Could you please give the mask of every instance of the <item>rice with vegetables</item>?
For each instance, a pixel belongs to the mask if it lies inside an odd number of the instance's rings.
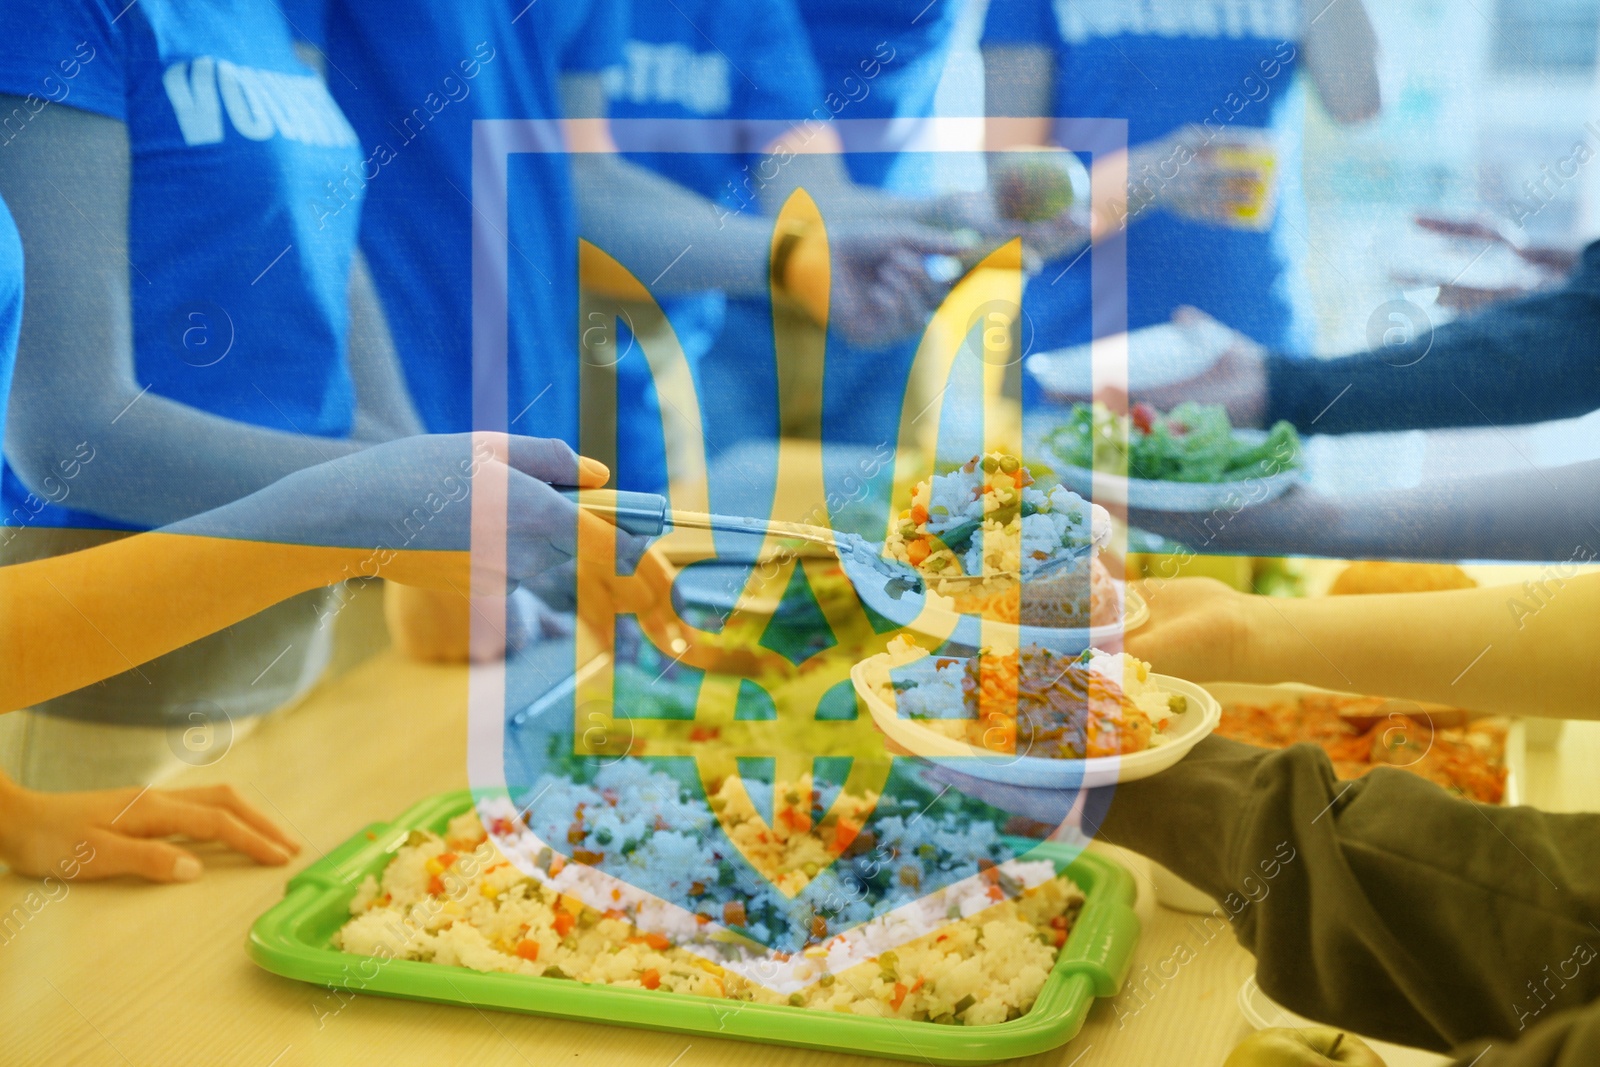
[[[851,955],[842,936],[829,938],[792,955],[779,953],[790,981],[773,989],[737,972],[736,959],[747,949],[710,919],[692,919],[688,930],[661,933],[662,904],[619,884],[612,890],[613,906],[600,910],[573,894],[582,887],[588,899],[604,876],[590,868],[547,856],[537,878],[524,873],[489,839],[476,812],[452,820],[443,835],[414,830],[379,877],[368,876],[349,905],[352,917],[333,937],[344,952],[591,983],[912,1020],[978,1025],[1015,1019],[1032,1006],[1065,942],[1083,896],[1047,862],[986,863],[968,886],[949,888],[948,922],[925,925],[916,937],[865,955],[859,942]]]
[[[990,598],[1018,597],[1017,575],[1026,580],[1047,563],[1070,553],[1092,554],[1110,539],[1110,515],[1060,484],[1046,490],[1035,485],[1033,473],[1014,455],[994,451],[973,458],[959,468],[919,483],[912,489],[911,506],[900,514],[885,540],[884,555],[915,568],[934,591],[955,594],[960,610],[981,610]],[[991,582],[971,583],[953,579],[996,576]],[[1077,580],[1078,586],[1087,586],[1092,570]]]
[[[1020,650],[985,650],[968,659],[933,656],[901,637],[890,644],[883,671],[873,681],[880,694],[902,717],[923,720],[926,727],[979,748],[1046,758],[1078,759],[1131,754],[1164,744],[1172,717],[1187,711],[1187,698],[1164,692],[1151,678],[1148,664],[1124,653],[1107,653],[1094,649],[1072,656],[1031,645]]]

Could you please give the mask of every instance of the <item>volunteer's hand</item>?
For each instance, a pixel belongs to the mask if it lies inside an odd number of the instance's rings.
[[[829,239],[832,278],[829,323],[855,345],[876,349],[921,332],[949,289],[950,281],[936,278],[928,271],[927,256],[953,256],[970,248],[970,241],[907,221],[892,224],[830,230]]]
[[[1254,628],[1270,620],[1263,619],[1262,598],[1240,592],[1215,579],[1205,578],[1152,579],[1135,585],[1150,609],[1150,621],[1124,635],[1124,651],[1149,663],[1156,672],[1196,681],[1236,679],[1248,668],[1250,643]]]
[[[454,504],[450,521],[435,531],[428,530],[403,547],[410,549],[471,549],[474,590],[490,590],[500,585],[509,593],[517,583],[564,563],[576,554],[577,537],[616,537],[615,528],[560,496],[551,485],[603,486],[610,476],[607,468],[596,460],[578,456],[563,441],[482,433],[450,436],[442,449],[435,438],[410,438],[368,452],[412,447],[419,453],[417,466],[408,468],[406,455],[375,457],[384,461],[381,469],[401,478],[390,490],[433,492],[430,482],[421,483],[404,471],[449,470],[452,462],[458,472],[469,472],[468,483],[473,493],[505,493],[504,558],[473,529],[471,499]],[[430,567],[409,568],[406,553],[400,553],[387,576],[404,583],[420,578],[424,584],[433,584]],[[381,512],[360,515],[361,522],[372,522]]]
[[[187,520],[178,531],[290,543],[371,550],[361,573],[460,594],[505,589],[573,558],[580,529],[588,536],[612,536],[615,529],[559,495],[550,485],[603,486],[610,474],[601,462],[579,457],[562,441],[498,434],[420,435],[382,444],[298,472],[231,506]],[[486,496],[504,499],[505,527],[492,530],[482,521]],[[503,535],[503,552],[493,543]]]
[[[14,872],[31,877],[53,877],[64,880],[98,880],[126,874],[157,882],[190,882],[203,874],[203,863],[190,851],[161,838],[178,837],[201,842],[218,842],[265,865],[280,866],[301,850],[299,844],[226,785],[175,790],[122,789],[74,793],[43,793],[25,789],[0,777],[0,857]]]
[[[1073,260],[1090,241],[1091,231],[1087,205],[1072,207],[1050,219],[1039,222],[1019,224],[1025,252],[1029,260],[1037,259],[1040,265]],[[1054,279],[1054,274],[1047,281]]]
[[[1229,329],[1199,310],[1191,307],[1180,307],[1174,313],[1172,322],[1181,328],[1198,330],[1221,329],[1231,334],[1231,343],[1206,371],[1191,378],[1159,387],[1142,389],[1130,401],[1146,403],[1164,412],[1184,401],[1223,405],[1235,427],[1260,427],[1264,425],[1267,405],[1267,351],[1245,335]],[[1103,386],[1093,396],[1116,412],[1126,412],[1130,405],[1128,391],[1112,386]],[[1090,399],[1082,396],[1061,396],[1057,400],[1080,401]]]
[[[1188,127],[1129,152],[1129,211],[1131,220],[1143,210],[1159,208],[1188,219],[1235,228],[1241,225],[1238,213],[1260,203],[1271,191],[1263,188],[1269,177],[1235,165],[1225,165],[1225,154],[1229,149],[1270,151],[1260,134],[1241,131],[1208,131],[1200,127]]]
[[[930,225],[945,229],[975,233],[981,238],[980,248],[990,250],[1015,237],[1022,237],[1025,274],[1037,274],[1046,264],[1075,256],[1090,240],[1090,230],[1086,204],[1071,207],[1052,218],[1036,222],[1026,222],[1005,218],[998,212],[993,195],[988,192],[958,192],[933,200],[921,218]]]

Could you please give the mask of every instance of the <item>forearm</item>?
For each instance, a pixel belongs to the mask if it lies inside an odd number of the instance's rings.
[[[737,213],[610,153],[579,153],[572,157],[582,236],[626,266],[659,296],[719,289],[748,297],[767,293],[771,237],[770,221]]]
[[[843,146],[836,131],[827,126],[812,133],[802,126],[775,140],[764,152],[758,178],[762,179],[759,194],[764,213],[775,216],[794,191],[802,188],[818,203],[828,222],[857,221],[893,224],[899,220],[920,221],[932,211],[938,202],[897,196],[881,189],[854,184],[843,162]]]
[[[439,550],[395,552],[378,545],[338,547],[289,542],[271,542],[158,531],[144,533],[75,553],[0,568],[0,712],[23,708],[123,672],[229,626],[297,594],[355,577],[383,577],[465,590],[472,587],[469,552]]]
[[[0,712],[27,707],[131,669],[158,656],[220,630],[305,590],[331,584],[354,574],[364,554],[353,550],[262,543],[154,532],[138,535],[76,553],[0,568]]]
[[[142,526],[160,526],[239,500],[291,473],[360,450],[361,443],[259,427],[210,414],[147,392],[129,396],[119,417],[110,405],[121,398],[120,388],[78,392],[68,388],[50,394],[38,393],[27,407],[14,402],[7,451],[24,482],[40,497],[83,511]],[[57,475],[59,463],[81,455],[81,444],[92,450],[93,460],[80,463],[75,477],[53,489],[43,479]]]
[[[1550,815],[1529,809],[1494,809],[1459,801],[1419,777],[1383,768],[1356,782],[1338,782],[1323,752],[1305,745],[1277,753],[1211,737],[1169,772],[1118,786],[1097,835],[1156,859],[1218,899],[1243,945],[1256,955],[1262,989],[1293,1011],[1380,1038],[1441,1049],[1480,1038],[1513,1039],[1540,1003],[1526,987],[1572,958],[1576,944],[1600,942],[1589,922],[1597,916],[1580,888],[1600,883],[1600,817]],[[1565,971],[1551,1010],[1584,1004],[1600,993],[1600,969]]]
[[[1592,653],[1595,619],[1600,617],[1600,574],[1577,575],[1574,564],[1552,565],[1537,583],[1444,592],[1303,599],[1252,597],[1241,600],[1240,609],[1247,612],[1245,651],[1238,661],[1240,680],[1268,683],[1298,681],[1325,687],[1511,714],[1600,719],[1600,670]]]
[[[40,114],[30,136],[0,152],[0,191],[16,219],[27,259],[27,287],[6,430],[5,453],[24,482],[41,498],[130,523],[155,526],[238,499],[293,471],[355,450],[356,444],[301,435],[290,425],[280,432],[212,415],[162,397],[136,380],[131,288],[148,280],[134,277],[127,244],[131,157],[123,124],[68,108],[51,108]],[[198,312],[180,338],[183,356],[205,362],[228,358],[205,346],[221,343],[224,324]],[[63,465],[74,465],[74,475],[62,479]]]
[[[1600,246],[1586,250],[1582,267],[1565,288],[1528,297],[1421,334],[1412,342],[1331,360],[1269,359],[1266,424],[1285,418],[1303,431],[1323,433],[1378,432],[1409,428],[1512,425],[1579,416],[1600,408],[1600,359],[1596,359],[1595,340],[1600,332]]]
[[[1600,460],[1560,467],[1524,469],[1485,477],[1438,480],[1408,489],[1333,498],[1311,493],[1293,493],[1268,503],[1251,503],[1242,493],[1210,513],[1135,513],[1136,523],[1204,551],[1262,555],[1304,554],[1334,557],[1435,560],[1490,559],[1561,563],[1600,551]]]
[[[1381,107],[1381,88],[1377,69],[1378,41],[1364,5],[1356,0],[1329,6],[1307,22],[1302,34],[1304,61],[1326,111],[1338,122],[1348,124],[1364,121],[1377,115]]]

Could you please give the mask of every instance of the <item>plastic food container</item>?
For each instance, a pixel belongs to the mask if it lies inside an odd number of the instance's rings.
[[[247,943],[253,960],[275,974],[320,985],[335,983],[350,991],[715,1037],[855,1053],[937,1064],[982,1064],[1044,1052],[1064,1044],[1078,1033],[1096,997],[1115,996],[1127,975],[1139,931],[1132,875],[1111,860],[1058,843],[1011,842],[1029,858],[1050,860],[1082,889],[1086,899],[1077,921],[1031,1011],[1016,1020],[987,1026],[952,1026],[627,988],[587,985],[568,980],[478,971],[410,960],[383,960],[346,954],[332,947],[330,937],[349,917],[348,904],[365,875],[380,872],[413,829],[443,830],[450,819],[472,807],[472,796],[465,790],[423,800],[390,822],[371,824],[289,881],[285,898],[256,920]]]
[[[849,675],[857,693],[866,704],[876,726],[895,743],[919,757],[944,764],[969,776],[1005,785],[1066,790],[1094,788],[1147,778],[1176,764],[1220,723],[1221,708],[1208,689],[1184,680],[1153,673],[1149,675],[1164,693],[1187,697],[1187,710],[1169,719],[1173,726],[1164,743],[1136,753],[1078,759],[1040,757],[990,752],[932,730],[919,721],[901,717],[897,708],[881,696],[873,676],[882,677],[880,665],[890,658],[883,653],[855,665]]]
[[[909,631],[946,643],[947,647],[977,649],[985,645],[982,616],[957,612],[953,600],[936,593],[907,591],[896,597],[887,590],[883,573],[861,561],[850,557],[842,562],[863,605]],[[1119,580],[1112,579],[1122,601],[1123,615],[1117,622],[1082,628],[1068,628],[1015,624],[1016,642],[1021,645],[1036,645],[1060,652],[1076,653],[1091,647],[1120,648],[1123,636],[1149,621],[1149,608],[1140,594]]]
[[[1220,907],[1217,901],[1161,864],[1150,860],[1150,876],[1157,902],[1168,909],[1191,914],[1209,914]]]
[[[1237,703],[1260,704],[1288,704],[1297,702],[1302,695],[1315,694],[1346,696],[1355,695],[1295,683],[1263,684],[1224,682],[1211,682],[1203,686],[1224,708]],[[1513,719],[1507,729],[1503,762],[1507,772],[1501,806],[1516,806],[1524,803],[1527,740],[1524,721]]]

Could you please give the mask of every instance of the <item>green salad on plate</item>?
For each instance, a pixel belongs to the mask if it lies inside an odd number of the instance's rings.
[[[1135,404],[1127,415],[1118,415],[1101,404],[1074,404],[1067,419],[1044,436],[1043,443],[1060,461],[1081,468],[1119,473],[1125,469],[1129,478],[1188,483],[1228,483],[1295,470],[1301,466],[1301,443],[1293,425],[1282,420],[1264,434],[1234,429],[1223,406],[1183,402],[1164,415],[1145,404]]]

